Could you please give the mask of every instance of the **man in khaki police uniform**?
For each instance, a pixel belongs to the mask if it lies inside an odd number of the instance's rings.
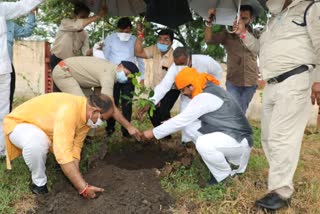
[[[101,93],[109,96],[113,98],[113,88],[116,81],[121,83],[128,81],[128,75],[139,72],[139,70],[134,63],[127,61],[123,61],[118,65],[113,64],[103,59],[92,57],[81,56],[79,57],[73,57],[60,61],[53,71],[53,79],[59,89],[63,92],[69,93],[80,96],[88,95],[92,93],[92,88],[101,88]],[[120,112],[119,109],[114,106],[114,112],[112,116],[118,122],[125,128],[126,128],[130,135],[134,136],[138,140],[140,140],[141,132],[128,122]]]
[[[105,16],[107,12],[106,8],[102,7],[97,15],[89,17],[90,13],[90,9],[86,5],[82,3],[76,3],[74,7],[74,17],[70,18],[66,18],[62,20],[54,42],[53,42],[51,50],[50,62],[50,66],[52,70],[61,60],[69,58],[74,56],[78,56],[82,55],[84,56],[88,56],[92,55],[92,49],[89,49],[89,37],[88,33],[84,28],[91,23],[96,21]],[[54,92],[59,92],[59,91],[54,82],[53,89]]]
[[[260,70],[264,79],[267,83],[263,93],[263,98],[262,119],[261,123],[262,131],[262,143],[265,154],[269,163],[268,194],[261,199],[256,201],[256,205],[263,208],[274,210],[286,206],[294,191],[293,184],[293,178],[298,162],[302,139],[311,108],[310,95],[312,82],[314,82],[312,95],[313,103],[316,97],[319,105],[320,98],[320,73],[319,69],[320,57],[320,3],[316,2],[308,9],[306,15],[304,15],[306,10],[313,1],[299,0],[268,0],[266,3],[272,15],[259,40],[253,37],[245,28],[244,24],[240,22],[234,26],[248,48],[260,56]],[[313,70],[315,70],[315,81],[312,77]]]

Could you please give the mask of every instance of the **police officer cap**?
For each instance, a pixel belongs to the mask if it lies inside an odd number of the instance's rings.
[[[136,73],[140,72],[139,71],[138,67],[132,62],[128,61],[121,61],[121,64],[133,74]]]

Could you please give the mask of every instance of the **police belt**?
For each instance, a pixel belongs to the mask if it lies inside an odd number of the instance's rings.
[[[274,84],[279,83],[292,76],[298,74],[302,73],[310,69],[309,68],[307,65],[302,65],[298,67],[282,74],[278,76],[268,79],[267,82],[269,84]],[[315,65],[311,65],[314,67],[315,67]]]

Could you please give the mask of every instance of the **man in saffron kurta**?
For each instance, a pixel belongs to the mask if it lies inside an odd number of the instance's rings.
[[[83,179],[79,170],[79,166],[80,156],[84,140],[89,129],[100,122],[109,118],[113,112],[113,103],[110,97],[103,95],[92,95],[88,98],[64,93],[51,93],[34,98],[26,102],[19,106],[4,118],[4,127],[6,146],[7,168],[11,169],[11,161],[22,154],[24,159],[30,170],[32,175],[32,180],[31,191],[36,194],[42,194],[48,192],[46,185],[47,179],[45,172],[45,167],[46,157],[49,149],[52,151],[57,161],[60,165],[64,173],[75,187],[80,193],[86,190],[84,196],[90,198],[94,198],[96,192],[101,192],[103,189],[88,185]]]

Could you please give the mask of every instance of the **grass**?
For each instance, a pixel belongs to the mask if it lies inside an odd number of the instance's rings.
[[[252,151],[250,160],[245,174],[227,180],[224,184],[220,184],[214,187],[210,187],[202,188],[197,181],[204,178],[208,180],[208,171],[199,157],[195,158],[190,168],[183,167],[163,178],[162,185],[176,200],[176,206],[172,209],[173,213],[181,214],[188,213],[246,213],[263,213],[265,212],[254,207],[254,201],[266,194],[267,184],[268,164],[265,158],[260,142],[261,131],[257,122],[252,122],[254,133],[254,147]],[[320,168],[319,164],[320,158],[319,152],[320,148],[319,142],[320,138],[317,134],[309,136],[305,136],[299,164],[295,175],[294,182],[296,191],[293,196],[290,207],[282,209],[276,212],[281,214],[310,213],[320,213]]]
[[[254,133],[254,144],[247,170],[243,175],[232,178],[223,183],[213,187],[201,187],[200,183],[209,179],[209,172],[205,165],[199,156],[196,156],[189,167],[182,166],[161,179],[161,185],[174,198],[176,202],[175,206],[171,209],[173,213],[179,214],[192,213],[201,213],[205,214],[214,213],[264,213],[254,208],[254,201],[262,196],[266,193],[266,184],[268,169],[268,165],[263,152],[260,142],[261,133],[258,122],[252,122]],[[296,191],[292,199],[291,206],[275,213],[283,214],[306,213],[320,213],[320,164],[320,147],[319,143],[320,137],[314,133],[308,136],[305,136],[299,164],[294,180]],[[35,206],[34,196],[29,191],[30,174],[22,158],[19,158],[13,162],[13,170],[9,171],[5,170],[5,161],[0,159],[0,213],[25,213],[30,210]],[[101,143],[105,142],[100,139],[96,139],[94,143],[88,144],[84,147],[83,156],[81,163],[81,172],[86,171],[88,160],[99,151]],[[54,170],[53,167],[56,163],[52,155],[50,155],[47,162],[48,186],[50,190],[55,182],[63,177],[62,173]],[[108,151],[121,149],[126,143],[121,142],[119,131],[119,127],[117,127],[117,135],[107,139],[108,147]],[[147,119],[142,122],[134,121],[134,124],[144,130],[152,127]],[[179,142],[179,135],[174,135],[174,141]],[[19,104],[24,100],[18,100]]]

